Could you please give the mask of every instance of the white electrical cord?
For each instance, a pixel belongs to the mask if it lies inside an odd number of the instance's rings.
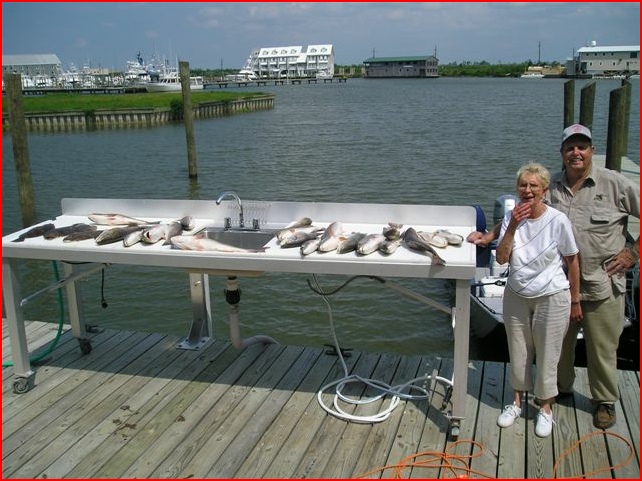
[[[354,374],[350,374],[339,345],[335,330],[331,306],[326,296],[320,288],[316,276],[312,276],[320,294],[327,306],[331,330],[336,351],[344,371],[344,377],[323,386],[317,393],[317,398],[320,405],[326,412],[338,418],[359,423],[374,423],[386,420],[398,405],[401,399],[416,400],[428,399],[429,394],[428,390],[421,386],[414,384],[421,381],[427,382],[432,379],[433,375],[426,375],[412,379],[404,384],[391,386],[384,382],[367,378]],[[359,415],[348,413],[341,408],[340,401],[352,405],[365,405],[379,400],[387,395],[392,395],[389,405],[381,411],[372,415]],[[353,398],[346,395],[342,392],[346,386],[355,383],[361,383],[367,386],[381,392],[373,397],[363,398]],[[322,400],[323,392],[335,386],[335,393],[333,399],[333,406],[329,406]],[[435,379],[452,385],[452,381],[436,375]],[[413,395],[406,391],[417,390],[423,394]]]

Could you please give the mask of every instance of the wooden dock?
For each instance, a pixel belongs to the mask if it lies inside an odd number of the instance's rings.
[[[296,78],[284,79],[286,78],[274,79],[248,80],[232,81],[225,81],[227,80],[209,82],[205,84],[205,88],[210,88],[216,86],[220,88],[256,86],[258,87],[270,85],[300,85],[305,82],[309,84],[313,83],[316,84],[322,81],[324,83],[331,83],[335,82],[340,83],[347,83],[347,77],[334,77],[332,78],[324,78],[320,79],[314,78]]]
[[[12,392],[12,367],[3,367],[2,478],[187,478],[295,478],[402,477],[425,478],[456,477],[543,478],[562,477],[639,478],[639,372],[620,371],[621,402],[616,403],[618,422],[609,432],[593,428],[585,369],[579,368],[575,396],[553,407],[556,423],[551,437],[541,440],[534,435],[535,405],[529,403],[527,419],[522,417],[513,427],[501,430],[496,424],[497,415],[512,396],[505,363],[470,361],[466,413],[457,443],[447,438],[448,421],[441,409],[446,390],[441,382],[431,387],[429,399],[402,401],[387,420],[373,424],[349,423],[327,414],[317,403],[317,390],[344,375],[340,361],[320,348],[257,344],[239,352],[226,341],[213,341],[201,351],[176,350],[178,338],[161,334],[104,330],[91,334],[92,351],[84,356],[70,331],[65,330],[56,348],[37,366],[36,387],[23,395]],[[352,372],[392,384],[405,382],[418,376],[434,374],[450,379],[453,360],[429,357],[355,352],[345,360]],[[34,357],[52,342],[57,325],[30,321],[26,330]],[[3,363],[10,359],[10,347],[3,323]],[[381,403],[360,410],[378,411]]]

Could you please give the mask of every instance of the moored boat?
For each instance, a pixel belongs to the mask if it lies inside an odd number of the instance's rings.
[[[161,77],[155,82],[149,82],[145,84],[146,92],[176,92],[181,91],[182,88],[180,78],[178,74],[174,75],[170,75]],[[190,76],[190,90],[204,90],[204,82],[202,76]]]
[[[316,79],[331,79],[333,78],[333,74],[326,69],[320,69],[316,74]]]
[[[536,72],[526,72],[520,76],[520,78],[533,79],[539,79],[544,78],[544,74]]]

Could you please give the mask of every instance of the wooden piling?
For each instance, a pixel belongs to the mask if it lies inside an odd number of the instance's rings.
[[[625,107],[624,120],[624,126],[621,139],[622,143],[622,154],[627,156],[628,152],[628,135],[630,123],[630,115],[631,93],[632,88],[629,80],[623,79],[621,84],[626,96],[624,109]]]
[[[197,179],[197,164],[195,142],[193,122],[193,114],[191,101],[190,78],[190,74],[189,63],[185,61],[179,61],[179,72],[182,89],[183,109],[183,118],[185,127],[188,164],[188,177],[191,179]]]
[[[591,81],[581,89],[580,102],[580,108],[579,123],[587,127],[592,130],[593,128],[594,109],[596,89],[596,85],[595,81]]]
[[[626,105],[627,97],[626,86],[612,90],[610,94],[607,142],[605,165],[607,168],[621,172],[621,159],[624,153],[622,137],[624,131],[629,128],[626,124]]]
[[[564,83],[564,115],[563,122],[564,122],[563,129],[575,123],[574,120],[574,111],[575,85],[575,81],[572,79]]]
[[[22,99],[22,80],[20,74],[8,74],[4,76],[6,88],[14,158],[23,226],[27,227],[36,223],[35,199],[30,168],[26,123]]]

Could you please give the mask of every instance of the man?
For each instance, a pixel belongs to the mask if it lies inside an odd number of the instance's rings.
[[[580,288],[583,323],[572,323],[566,336],[558,368],[559,397],[570,396],[575,377],[574,355],[579,329],[583,327],[586,350],[589,385],[595,408],[593,418],[594,426],[600,429],[610,428],[616,421],[614,404],[619,398],[617,364],[617,348],[623,325],[626,284],[625,272],[639,260],[639,235],[627,248],[626,229],[628,215],[640,218],[639,185],[635,185],[618,172],[594,166],[592,160],[594,149],[591,130],[579,123],[564,129],[560,151],[563,159],[563,170],[552,177],[548,197],[550,205],[566,214],[571,221],[575,238],[580,252]],[[500,234],[497,227],[488,233],[471,233],[466,240],[479,245],[487,245]]]
[[[602,429],[610,428],[616,421],[614,404],[619,398],[617,364],[617,349],[623,326],[626,286],[625,271],[636,264],[639,257],[639,234],[631,247],[626,247],[627,221],[629,215],[640,218],[639,185],[635,185],[622,175],[614,171],[594,166],[592,160],[594,149],[591,132],[586,126],[576,124],[564,129],[561,148],[564,170],[552,177],[549,195],[551,205],[566,214],[571,221],[576,241],[580,251],[581,293],[581,304],[584,318],[582,324],[572,323],[566,336],[558,369],[558,385],[561,392],[570,393],[575,378],[574,363],[575,346],[579,329],[583,326],[587,355],[587,370],[590,390],[595,406],[593,421],[595,427]]]

